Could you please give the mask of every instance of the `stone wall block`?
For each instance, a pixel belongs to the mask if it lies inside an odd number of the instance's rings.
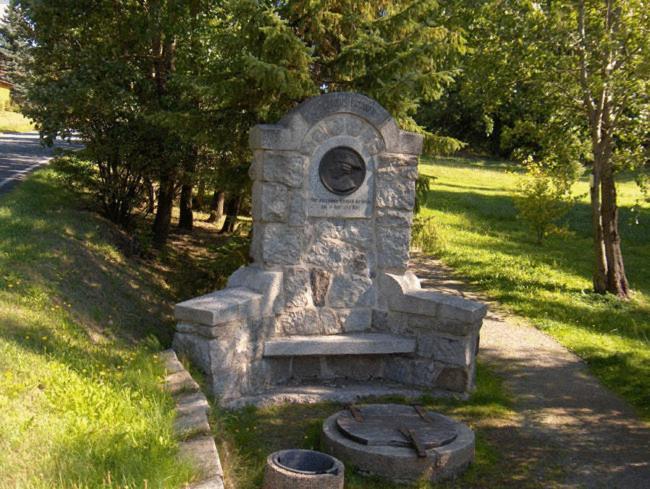
[[[339,317],[336,310],[330,308],[322,307],[318,307],[319,319],[319,326],[318,330],[323,334],[328,335],[341,333],[343,331]]]
[[[422,135],[416,133],[405,131],[400,131],[399,136],[399,148],[400,152],[404,153],[418,156],[422,153],[423,147],[423,141],[424,139]]]
[[[402,274],[384,273],[378,273],[377,280],[379,294],[387,304],[389,310],[399,311],[403,311],[403,299],[404,295],[407,291],[420,290],[420,281],[414,273],[408,271]]]
[[[286,311],[276,317],[275,324],[275,331],[276,335],[317,335],[323,333],[317,328],[319,318],[317,309],[312,308],[305,308],[300,310]]]
[[[269,183],[262,183],[261,197],[262,201],[261,206],[261,220],[267,222],[286,222],[289,208],[288,195],[287,187],[281,184]]]
[[[304,237],[302,231],[299,229],[280,224],[269,224],[264,226],[262,242],[263,254],[263,258],[266,263],[272,264],[291,265],[299,263],[302,253]]]
[[[285,305],[289,308],[294,308],[309,307],[313,306],[310,273],[308,269],[300,267],[286,267],[284,270],[284,283]]]
[[[312,356],[300,356],[292,358],[292,373],[291,378],[297,380],[311,380],[320,378],[322,373],[321,362],[320,357]]]
[[[384,374],[384,362],[382,356],[373,355],[353,356],[326,357],[326,365],[331,378],[344,378],[356,381],[367,381],[382,378]]]
[[[338,274],[333,276],[332,282],[327,297],[327,302],[330,306],[343,308],[348,307],[371,307],[375,305],[376,297],[376,291],[372,281],[369,277],[360,275],[344,274]]]
[[[435,331],[460,336],[464,336],[476,333],[481,328],[482,322],[475,323],[471,323],[440,319],[439,317],[433,317],[430,315],[408,314],[408,322],[409,328],[415,331],[419,330],[424,331]]]
[[[242,266],[232,274],[228,280],[228,288],[244,287],[252,290],[262,295],[261,308],[261,315],[265,317],[280,311],[284,304],[283,297],[283,276],[281,271],[266,271],[256,265]]]
[[[376,221],[378,229],[382,229],[385,227],[394,227],[411,228],[413,221],[413,213],[409,211],[389,208],[378,208],[376,214]]]
[[[306,203],[304,197],[300,191],[296,190],[290,192],[289,199],[288,222],[289,226],[304,227],[307,223],[307,214]]]
[[[409,178],[405,178],[395,173],[378,173],[376,180],[376,207],[380,208],[384,207],[400,209],[412,211],[415,200],[415,181]]]
[[[461,393],[469,390],[471,386],[471,377],[468,369],[459,367],[443,367],[435,382],[435,386],[443,389]]]
[[[435,383],[436,379],[438,378],[443,367],[438,363],[429,359],[413,359],[413,365],[411,381],[414,385],[431,388]]]
[[[466,337],[454,337],[445,335],[429,334],[422,334],[417,337],[417,354],[422,357],[430,358],[437,361],[449,364],[463,366],[469,366],[474,356],[475,344],[475,338],[470,336]]]
[[[384,370],[384,377],[388,380],[400,383],[409,384],[413,384],[413,377],[414,363],[413,358],[402,356],[390,356],[385,359]]]
[[[418,156],[393,153],[383,153],[377,156],[377,170],[382,171],[397,172],[403,169],[404,173],[400,173],[401,176],[412,179],[417,179],[417,168],[419,160]]]
[[[382,269],[401,272],[405,272],[408,266],[410,239],[410,228],[406,227],[392,227],[386,226],[377,230],[377,266]]]
[[[338,309],[337,311],[338,317],[342,330],[347,333],[361,332],[370,330],[372,323],[372,309],[368,308],[355,308],[353,309]]]
[[[279,183],[295,188],[302,187],[305,176],[305,164],[306,160],[303,156],[293,153],[267,153],[264,156],[262,163],[262,179],[265,181]]]
[[[253,127],[250,132],[249,137],[249,144],[252,150],[265,149],[274,149],[278,150],[289,149],[295,149],[296,143],[289,129],[281,125],[261,124]]]

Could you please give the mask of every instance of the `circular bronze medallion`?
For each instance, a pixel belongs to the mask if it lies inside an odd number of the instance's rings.
[[[353,193],[361,186],[364,181],[366,173],[366,166],[362,157],[354,150],[348,147],[340,146],[331,149],[325,153],[320,162],[319,167],[319,176],[322,183],[327,190],[338,195],[348,195]]]

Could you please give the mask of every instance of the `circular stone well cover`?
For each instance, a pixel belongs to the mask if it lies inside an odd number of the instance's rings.
[[[372,446],[411,447],[413,442],[408,438],[407,432],[411,430],[416,433],[420,443],[427,449],[444,446],[454,441],[457,436],[456,423],[443,415],[412,406],[391,404],[378,404],[361,406],[354,408],[360,416],[355,417],[351,411],[341,411],[336,419],[337,426],[343,435],[361,444]]]

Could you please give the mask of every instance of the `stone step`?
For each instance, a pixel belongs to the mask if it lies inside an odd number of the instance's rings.
[[[385,334],[343,334],[339,335],[307,336],[292,336],[265,341],[264,352],[264,357],[319,356],[348,355],[373,355],[414,353],[416,349],[415,339]]]

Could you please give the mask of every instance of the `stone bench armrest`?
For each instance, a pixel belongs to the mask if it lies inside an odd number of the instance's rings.
[[[250,318],[254,319],[261,316],[262,295],[244,287],[235,287],[221,290],[180,303],[175,306],[175,316],[178,321],[182,321],[198,325],[211,327],[235,321],[244,321]]]
[[[487,306],[479,302],[420,288],[419,279],[413,274],[408,272],[403,275],[384,274],[381,282],[388,309],[396,312],[426,316],[446,321],[453,321],[461,323],[476,323],[481,321],[487,313]]]

